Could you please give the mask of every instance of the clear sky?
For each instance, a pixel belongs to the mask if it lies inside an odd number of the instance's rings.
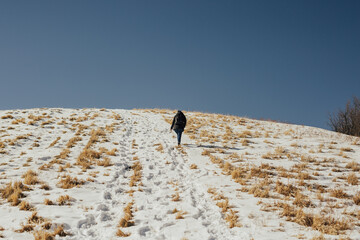
[[[281,1],[201,0],[90,0],[34,1],[1,0],[0,8],[0,109],[19,109],[39,107],[95,108],[166,108],[230,114],[261,119],[270,119],[327,128],[328,114],[344,106],[347,100],[360,94],[360,1],[342,0],[285,0]]]

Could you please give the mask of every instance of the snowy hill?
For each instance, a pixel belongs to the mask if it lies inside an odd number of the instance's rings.
[[[181,147],[176,147],[175,133],[170,133],[170,124],[175,112],[167,110],[49,109],[0,111],[0,237],[8,239],[176,239],[337,239],[360,239],[360,193],[358,182],[360,167],[360,139],[310,127],[255,120],[231,116],[186,112],[188,123]]]

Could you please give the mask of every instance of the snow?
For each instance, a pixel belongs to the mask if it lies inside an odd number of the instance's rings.
[[[347,183],[348,174],[353,173],[359,178],[359,170],[353,170],[346,166],[352,162],[360,163],[360,139],[316,128],[213,114],[185,112],[189,122],[182,140],[183,146],[177,149],[175,134],[169,130],[174,111],[166,110],[71,109],[27,109],[19,110],[0,111],[0,189],[4,189],[10,182],[24,181],[22,176],[30,169],[38,174],[39,183],[29,186],[32,190],[24,192],[25,196],[19,200],[29,202],[41,217],[52,223],[51,229],[42,231],[52,232],[57,225],[62,225],[68,235],[57,239],[119,239],[116,235],[118,229],[129,235],[127,239],[308,239],[322,235],[326,239],[350,238],[360,240],[360,206],[355,204],[351,198],[358,193],[358,186]],[[276,181],[297,186],[312,202],[312,207],[303,207],[304,211],[350,221],[351,226],[338,234],[322,233],[314,228],[287,220],[281,209],[273,207],[279,202],[293,203],[294,196],[283,196],[276,192]],[[42,230],[41,224],[35,224],[33,232],[17,232],[32,214],[32,211],[24,211],[8,202],[6,198],[0,198],[0,236],[9,239],[33,239],[36,231]],[[100,166],[93,162],[88,170],[76,164],[78,156],[86,147],[91,137],[91,131],[100,128],[106,133],[89,147],[96,151],[117,149],[115,155],[102,151],[100,159],[110,158],[112,166]],[[243,179],[245,183],[236,182],[221,164],[210,161],[212,155],[240,169],[260,167],[269,164],[268,177],[252,176]],[[267,180],[270,197],[262,198],[250,194],[249,189]],[[60,187],[59,180],[66,175],[85,181],[83,185],[65,189]],[[46,167],[65,149],[69,140],[75,136],[82,137],[71,148],[67,157]],[[119,227],[120,219],[127,217],[124,208],[133,201],[131,223],[129,227]],[[330,196],[330,190],[340,188],[350,196],[343,199]],[[225,217],[235,210],[238,225],[231,228]],[[319,193],[312,188],[313,184],[321,185],[327,190],[322,194],[326,200],[321,201],[316,197]],[[141,164],[140,179],[131,184],[135,173],[133,165],[136,161]],[[65,194],[71,197],[67,205],[59,205],[56,200]],[[280,166],[295,177],[280,177]],[[297,179],[301,172],[310,174],[313,179]],[[228,199],[228,208],[223,211],[219,204]],[[45,205],[44,199],[50,199],[55,205]],[[303,170],[298,172],[292,170],[302,164]],[[49,190],[41,189],[44,182],[49,186]],[[175,209],[181,213],[183,219],[178,219]],[[304,157],[311,157],[315,161],[305,161]],[[268,153],[280,155],[266,158]],[[35,121],[33,116],[42,116]],[[238,158],[232,159],[233,154],[237,154]],[[206,149],[211,155],[203,154]],[[178,193],[179,199],[174,200]]]

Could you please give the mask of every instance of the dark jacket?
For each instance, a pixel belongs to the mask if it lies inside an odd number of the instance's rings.
[[[173,120],[172,122],[171,129],[175,130],[178,129],[184,129],[186,125],[186,120],[187,122],[185,115],[180,111],[178,111],[176,115],[175,115]]]

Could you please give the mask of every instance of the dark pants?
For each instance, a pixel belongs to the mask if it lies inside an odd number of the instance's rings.
[[[178,144],[179,146],[181,142],[182,131],[183,133],[184,129],[174,129],[175,133],[176,131]]]

